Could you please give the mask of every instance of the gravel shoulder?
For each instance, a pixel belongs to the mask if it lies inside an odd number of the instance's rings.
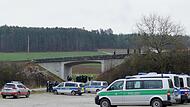
[[[9,98],[5,99],[2,99],[0,96],[0,107],[100,107],[94,103],[94,100],[95,94],[85,94],[81,96],[62,95],[55,95],[51,93],[40,93],[38,94],[33,94],[28,98],[23,97],[18,99]],[[170,107],[189,107],[190,105],[190,104],[186,104],[184,105],[175,105]],[[134,107],[141,107],[139,106],[131,106]],[[145,107],[150,107],[148,106],[142,106]],[[127,107],[131,107],[129,106],[124,106]]]

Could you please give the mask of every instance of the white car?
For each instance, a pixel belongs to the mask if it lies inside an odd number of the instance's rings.
[[[63,82],[58,85],[54,87],[53,88],[53,92],[56,94],[68,94],[77,95],[75,94],[81,95],[85,92],[84,85],[85,84],[77,82],[73,82],[69,81],[71,82]]]
[[[21,96],[26,96],[28,98],[30,94],[30,89],[26,87],[26,86],[21,83],[17,82],[12,82],[10,83],[6,83],[3,88],[1,92],[2,98],[6,98],[8,96],[13,96],[15,98],[19,98]]]
[[[105,81],[90,81],[85,84],[85,89],[87,93],[91,93],[98,92],[103,89],[107,87],[108,85],[109,84]]]

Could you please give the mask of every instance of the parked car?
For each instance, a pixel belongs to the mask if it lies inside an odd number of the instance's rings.
[[[101,107],[116,107],[119,105],[150,105],[153,107],[166,107],[166,106],[176,102],[174,95],[174,88],[172,82],[173,81],[169,78],[134,78],[132,79],[119,79],[115,81],[106,88],[98,92],[96,97],[95,98],[95,103]]]
[[[83,83],[75,82],[63,82],[58,85],[54,87],[53,88],[53,92],[56,94],[68,94],[77,95],[75,94],[82,95],[85,91],[84,84]]]
[[[158,74],[155,72],[151,72],[149,73],[140,75],[128,76],[125,78],[169,78],[171,79],[174,86],[174,92],[175,98],[177,102],[175,103],[178,103],[183,104],[187,99],[187,94],[182,94],[185,93],[186,93],[184,89],[180,88],[180,82],[179,75],[175,74]]]
[[[182,100],[182,101],[186,102],[185,101],[187,98],[187,102],[190,103],[190,76],[188,75],[182,74],[184,75],[179,75],[180,83],[180,89],[181,95],[184,97],[181,97],[186,99]]]
[[[85,86],[86,92],[89,93],[97,92],[103,89],[104,87],[105,89],[108,85],[109,84],[105,81],[90,81],[86,83]]]
[[[8,96],[13,96],[15,98],[19,98],[21,96],[26,96],[28,98],[30,95],[30,89],[26,87],[26,86],[19,82],[13,82],[9,83],[6,83],[3,88],[1,92],[2,97],[5,98]]]

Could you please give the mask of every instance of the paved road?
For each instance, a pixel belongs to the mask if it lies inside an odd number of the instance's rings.
[[[15,99],[11,98],[5,99],[0,98],[0,107],[100,107],[94,104],[94,99],[95,95],[91,94],[85,94],[81,96],[62,95],[56,95],[45,93],[41,93],[43,94],[33,94],[28,98],[24,98],[24,97],[19,99]],[[175,105],[171,107],[190,107],[190,104],[187,104],[183,105]],[[132,106],[133,107],[139,107],[137,106]],[[142,106],[145,107],[150,107],[148,106]],[[130,107],[130,106],[126,106],[126,107]]]

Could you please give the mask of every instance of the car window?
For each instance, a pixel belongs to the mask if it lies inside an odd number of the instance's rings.
[[[123,90],[124,81],[118,81],[114,83],[110,86],[108,90]]]
[[[5,84],[4,88],[15,88],[15,85],[13,84]]]
[[[108,86],[108,83],[104,82],[103,85],[104,86]]]
[[[179,78],[178,76],[174,76],[174,83],[175,87],[180,87],[180,83]]]
[[[77,87],[77,84],[73,83],[65,83],[65,87]]]
[[[91,85],[97,86],[101,86],[101,82],[92,82]]]
[[[18,88],[25,88],[25,87],[21,85],[17,85]]]
[[[190,87],[190,78],[187,78],[187,86]]]
[[[80,87],[84,87],[84,84],[79,84]]]
[[[163,88],[162,81],[160,80],[144,80],[143,83],[143,88],[146,89],[159,89]]]
[[[140,89],[142,84],[141,81],[127,81],[126,84],[126,89]]]
[[[64,87],[64,84],[62,83],[57,86],[59,87]]]
[[[184,83],[183,78],[179,78],[180,82],[180,87],[183,88],[184,88]]]
[[[174,88],[173,84],[171,79],[168,79],[169,87],[170,88]]]

